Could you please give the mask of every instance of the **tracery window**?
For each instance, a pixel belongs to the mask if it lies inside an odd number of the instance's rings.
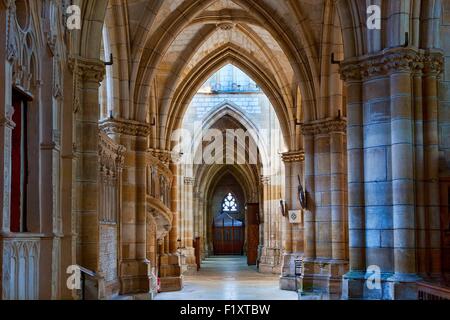
[[[223,212],[234,212],[238,211],[238,207],[237,202],[234,196],[230,193],[228,193],[226,197],[224,199],[222,204],[222,208]]]

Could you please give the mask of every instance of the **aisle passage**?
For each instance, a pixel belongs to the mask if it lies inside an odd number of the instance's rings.
[[[184,277],[184,289],[179,292],[162,293],[156,296],[156,300],[296,300],[297,296],[295,292],[279,290],[279,275],[270,275],[258,273],[255,266],[247,266],[246,261],[246,257],[236,256],[215,256],[209,258],[202,262],[202,268],[198,273]]]

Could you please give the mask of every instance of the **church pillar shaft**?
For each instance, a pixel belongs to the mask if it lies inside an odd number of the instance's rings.
[[[99,145],[98,128],[99,110],[98,106],[99,94],[99,87],[104,75],[104,64],[100,61],[83,59],[75,56],[71,61],[74,77],[75,87],[74,117],[75,123],[74,127],[75,133],[75,196],[73,208],[74,212],[78,215],[80,223],[78,253],[78,261],[82,266],[97,271],[99,254],[98,249],[98,201],[99,186],[98,179],[98,149]]]
[[[438,113],[438,74],[437,70],[430,70],[424,69],[425,75],[423,79],[423,125],[424,147],[424,183],[426,206],[426,226],[427,232],[426,241],[426,245],[429,249],[426,256],[428,263],[426,267],[427,272],[431,274],[439,274],[441,271],[441,241],[439,236],[441,227],[440,215],[439,178],[439,166],[435,164],[439,156],[439,136]]]
[[[331,224],[332,258],[335,260],[342,260],[346,259],[346,231],[345,227],[346,223],[346,191],[345,180],[346,160],[344,151],[345,147],[345,142],[346,136],[345,132],[333,131],[330,135],[331,142],[330,140],[331,174]]]
[[[411,76],[410,72],[393,73],[390,78],[391,96],[391,138],[392,148],[391,152],[392,170],[392,181],[393,203],[394,269],[396,274],[414,274],[416,270],[415,247],[415,210],[414,187],[413,121],[412,106],[412,89]]]
[[[308,208],[304,212],[304,247],[305,245],[304,253],[305,259],[309,260],[316,258],[315,235],[315,207],[314,192],[315,188],[314,161],[314,135],[304,135],[305,159],[305,185],[307,198]]]
[[[361,82],[347,82],[348,102],[348,141],[347,145],[348,161],[348,189],[349,249],[349,267],[351,272],[364,272],[366,268],[365,261],[365,229],[364,192],[364,172],[363,125],[362,86]]]

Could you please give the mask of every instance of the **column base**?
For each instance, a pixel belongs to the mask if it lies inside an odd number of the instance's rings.
[[[417,281],[422,280],[419,276],[412,274],[403,275],[390,273],[382,273],[379,285],[375,285],[373,280],[368,278],[373,276],[372,272],[368,274],[364,272],[352,271],[343,276],[343,285],[342,299],[349,300],[355,299],[374,300],[417,300]]]
[[[265,246],[262,250],[262,253],[258,267],[258,271],[261,273],[265,273],[280,274],[281,272],[282,267],[281,260],[281,250],[277,248],[265,248]]]
[[[305,260],[303,266],[302,290],[299,297],[305,297],[301,299],[304,300],[308,297],[315,297],[314,300],[337,300],[341,299],[342,291],[342,276],[348,269],[348,261],[332,260]]]
[[[389,284],[393,300],[418,300],[418,291],[417,282],[421,280],[419,276],[415,274],[398,274],[396,273],[391,277],[386,280],[391,284]]]
[[[176,277],[168,277],[160,278],[160,292],[168,292],[181,291],[183,288],[183,278],[182,276],[178,276]]]
[[[298,276],[295,276],[295,260],[301,259],[303,257],[303,253],[284,253],[282,257],[282,269],[279,284],[281,290],[294,291],[298,291],[300,288]]]
[[[144,260],[128,260],[126,261],[122,261],[120,265],[120,288],[121,286],[120,294],[123,295],[139,293],[145,293],[149,292],[150,288],[150,283],[148,273],[148,261]]]
[[[191,247],[189,247],[181,249],[181,257],[182,255],[181,264],[182,274],[184,274],[187,272],[191,272],[197,268],[196,261],[195,252],[195,248]]]
[[[168,254],[160,257],[161,263],[159,271],[160,285],[160,292],[167,292],[178,291],[182,290],[183,286],[182,268],[180,262],[180,256],[175,254]]]

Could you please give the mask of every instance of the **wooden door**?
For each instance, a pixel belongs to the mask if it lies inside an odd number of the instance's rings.
[[[197,271],[199,271],[201,266],[201,239],[200,237],[196,237],[194,240],[195,257],[196,259]]]
[[[246,218],[247,222],[247,261],[248,265],[256,265],[258,257],[259,235],[259,203],[248,203],[247,206]]]
[[[213,228],[214,240],[213,244],[214,248],[214,255],[243,255],[244,235],[244,229],[242,226],[232,227],[217,227],[217,226]]]

